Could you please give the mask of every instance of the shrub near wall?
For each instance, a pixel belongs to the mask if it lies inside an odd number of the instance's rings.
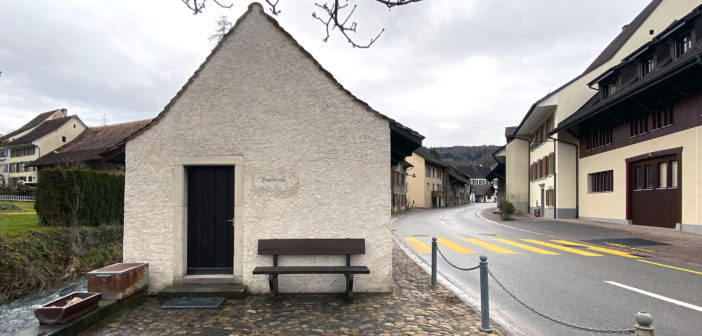
[[[20,235],[0,235],[0,304],[30,293],[55,286],[63,282],[77,279],[83,277],[86,272],[122,261],[122,226],[103,226],[101,227],[68,227],[47,231],[31,230]]]
[[[69,170],[56,168],[54,169],[42,169],[39,173],[35,207],[41,225],[56,226],[76,226],[80,225],[93,226],[108,224],[123,224],[124,176],[89,170]]]

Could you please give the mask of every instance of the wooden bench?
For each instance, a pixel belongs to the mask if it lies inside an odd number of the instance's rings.
[[[273,266],[267,267],[257,267],[253,270],[253,274],[268,274],[270,291],[269,296],[274,297],[278,292],[278,275],[283,274],[343,274],[346,279],[346,289],[345,296],[348,302],[353,302],[353,282],[354,274],[371,274],[367,266],[350,266],[351,254],[365,254],[365,239],[260,239],[258,243],[258,255],[273,255]],[[278,259],[279,255],[346,255],[346,266],[278,266]]]

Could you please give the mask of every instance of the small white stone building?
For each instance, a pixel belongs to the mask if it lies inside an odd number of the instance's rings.
[[[268,291],[266,275],[251,275],[253,267],[272,265],[271,256],[257,256],[257,239],[286,238],[364,238],[366,243],[366,254],[352,256],[352,265],[367,265],[372,273],[356,277],[355,290],[359,292],[391,292],[392,268],[390,219],[391,199],[391,166],[400,162],[421,144],[422,136],[379,113],[347,91],[258,4],[252,4],[189,80],[156,118],[126,141],[126,170],[124,236],[124,262],[149,262],[151,291],[157,291],[175,282],[196,282],[200,279],[217,278],[219,282],[242,283],[254,294]],[[280,282],[280,292],[344,292],[345,279],[338,275],[284,275]],[[310,264],[319,265],[344,265],[343,256],[281,257],[280,265]]]

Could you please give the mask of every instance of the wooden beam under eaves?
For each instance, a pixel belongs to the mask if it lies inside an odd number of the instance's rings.
[[[669,81],[670,80],[666,80],[665,83],[674,90],[680,94],[684,97],[688,97],[689,95],[688,93],[677,86]]]
[[[650,113],[652,113],[652,112],[648,107],[643,104],[638,100],[636,98],[632,98],[632,101],[638,105],[640,107],[646,111]]]

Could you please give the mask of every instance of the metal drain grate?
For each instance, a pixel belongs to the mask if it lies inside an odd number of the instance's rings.
[[[222,297],[181,297],[179,298],[174,298],[164,302],[161,308],[166,309],[218,309],[225,299]]]

